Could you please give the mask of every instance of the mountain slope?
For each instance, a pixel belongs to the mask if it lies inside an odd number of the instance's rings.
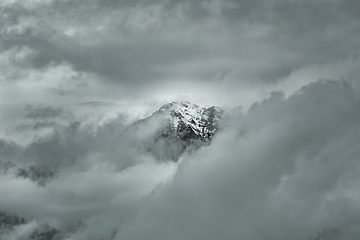
[[[203,108],[195,104],[192,104],[188,102],[173,102],[162,106],[162,107],[152,115],[162,115],[163,118],[167,120],[168,126],[171,130],[176,132],[178,137],[185,140],[190,139],[198,139],[206,142],[207,141],[211,140],[214,134],[217,129],[217,124],[219,120],[222,116],[224,112],[222,109],[213,106],[208,108]]]
[[[149,117],[138,121],[130,127],[131,131],[138,132],[134,134],[139,134],[140,141],[143,145],[145,152],[151,153],[161,160],[170,160],[177,161],[185,150],[196,149],[200,146],[209,143],[218,129],[218,125],[219,121],[224,114],[224,110],[217,107],[203,107],[187,102],[171,102],[163,106]]]

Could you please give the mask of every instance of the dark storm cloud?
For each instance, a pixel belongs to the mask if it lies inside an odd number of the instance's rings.
[[[313,64],[322,64],[336,62],[357,54],[359,33],[359,24],[358,3],[351,1],[283,1],[279,0],[265,1],[237,1],[226,0],[222,1],[90,1],[52,1],[48,3],[39,3],[27,8],[19,4],[7,5],[2,10],[2,46],[3,50],[27,46],[34,51],[26,61],[34,67],[39,68],[52,64],[69,63],[78,71],[91,72],[123,84],[151,84],[160,80],[182,78],[202,80],[210,79],[219,71],[234,70],[249,78],[260,78],[265,81],[273,81],[288,75],[294,70]],[[228,62],[228,66],[220,62],[214,65],[208,63],[213,59],[222,59]],[[245,60],[259,63],[251,66],[244,65]],[[26,25],[21,31],[9,28]],[[185,64],[193,64],[190,68]]]

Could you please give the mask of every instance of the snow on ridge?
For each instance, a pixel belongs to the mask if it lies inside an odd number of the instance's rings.
[[[153,114],[160,115],[165,118],[172,128],[178,132],[182,130],[184,127],[188,127],[201,139],[206,141],[210,139],[216,130],[215,126],[218,120],[220,119],[224,112],[223,110],[219,108],[214,106],[210,107],[201,107],[198,105],[185,101],[179,102],[172,102],[164,105],[157,111]]]

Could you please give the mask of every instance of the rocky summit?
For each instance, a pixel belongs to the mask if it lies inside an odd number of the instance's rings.
[[[159,110],[154,113],[154,115],[159,115],[163,117],[166,121],[164,132],[162,132],[163,136],[175,135],[178,138],[185,140],[196,139],[201,140],[206,142],[210,140],[216,132],[219,119],[223,116],[224,111],[217,107],[201,107],[195,104],[192,104],[188,102],[173,102],[162,106]]]
[[[169,159],[177,161],[185,150],[190,149],[195,149],[205,144],[210,142],[217,131],[219,127],[219,121],[224,114],[224,110],[218,107],[213,106],[209,107],[201,107],[198,105],[187,102],[172,102],[164,105],[150,116],[135,123],[131,128],[145,128],[142,126],[150,125],[154,130],[145,140],[146,152],[154,153],[158,159]],[[157,127],[153,128],[154,124]]]

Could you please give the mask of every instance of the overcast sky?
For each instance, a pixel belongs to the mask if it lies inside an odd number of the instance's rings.
[[[355,0],[317,0],[313,1],[283,0],[225,0],[221,1],[159,0],[122,1],[104,0],[75,1],[45,0],[1,0],[0,39],[1,86],[2,106],[12,103],[44,102],[58,104],[92,101],[129,102],[138,103],[153,101],[161,103],[172,100],[188,100],[208,104],[216,104],[224,106],[250,105],[253,101],[266,96],[273,90],[294,91],[304,84],[321,78],[344,79],[355,82],[358,75],[360,35],[360,4]]]
[[[245,239],[254,240],[303,239],[323,229],[340,229],[341,239],[352,240],[360,234],[360,167],[359,162],[360,150],[360,2],[355,0],[24,0],[0,0],[0,160],[11,160],[22,166],[44,166],[55,171],[55,177],[45,185],[7,173],[0,172],[0,211],[8,210],[24,216],[30,223],[13,231],[6,239],[16,240],[32,231],[43,221],[69,233],[67,240],[110,239],[175,239]],[[160,163],[130,145],[141,140],[145,133],[141,131],[133,136],[121,134],[132,121],[149,115],[166,102],[183,100],[207,106],[214,105],[227,109],[242,107],[242,111],[234,111],[222,122],[223,129],[209,146],[185,155],[179,163]],[[145,126],[150,131],[157,129],[153,126]]]

